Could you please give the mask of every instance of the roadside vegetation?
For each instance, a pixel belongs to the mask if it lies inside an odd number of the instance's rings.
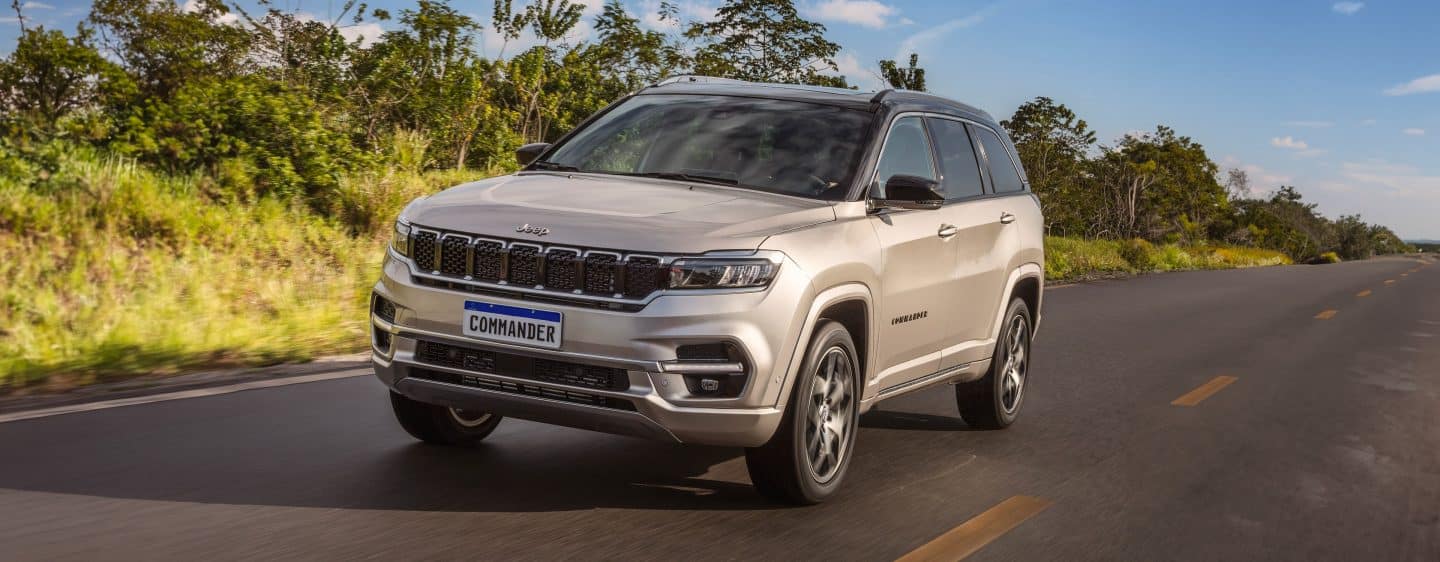
[[[615,0],[591,19],[592,39],[575,40],[584,7],[567,0],[497,1],[485,22],[441,0],[423,0],[394,14],[349,1],[331,22],[262,1],[251,12],[219,0],[95,0],[85,22],[68,32],[32,25],[19,1],[11,3],[22,30],[18,43],[0,61],[0,351],[0,391],[80,384],[141,372],[172,372],[200,366],[271,363],[364,349],[364,305],[391,222],[401,205],[418,195],[513,169],[513,149],[526,142],[552,141],[607,103],[666,76],[690,72],[752,80],[848,87],[834,61],[841,47],[825,38],[825,26],[803,19],[789,0],[726,0],[709,21],[691,21],[671,2],[661,2],[658,17],[671,31],[653,31]],[[1242,171],[1220,169],[1197,143],[1164,126],[1102,146],[1083,120],[1053,99],[1035,98],[1006,120],[1048,219],[1049,273],[1055,279],[1159,271],[1318,261],[1328,252],[1347,260],[1408,249],[1389,230],[1351,217],[1326,219],[1291,186],[1252,187]],[[895,86],[924,91],[926,75],[913,55],[905,63],[877,61],[877,75]],[[506,46],[487,56],[480,52],[481,35]],[[385,26],[384,35],[363,37],[355,32],[374,22]]]

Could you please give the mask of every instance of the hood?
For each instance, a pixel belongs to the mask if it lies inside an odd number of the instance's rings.
[[[417,201],[404,211],[404,218],[417,226],[547,244],[654,253],[699,253],[707,251],[756,249],[771,234],[836,220],[829,202],[783,196],[750,190],[640,178],[583,174],[525,173],[461,185]],[[549,231],[544,236],[516,231],[524,225]]]

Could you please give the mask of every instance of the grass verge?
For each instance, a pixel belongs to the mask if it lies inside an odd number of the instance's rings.
[[[1225,269],[1285,265],[1293,262],[1281,252],[1256,248],[1205,245],[1185,246],[1173,244],[1155,245],[1143,240],[1091,240],[1051,236],[1046,238],[1046,275],[1049,282],[1078,280],[1155,272],[1206,269]]]

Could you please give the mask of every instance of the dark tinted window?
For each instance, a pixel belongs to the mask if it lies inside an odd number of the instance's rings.
[[[1023,191],[1023,184],[1006,148],[999,138],[990,130],[983,127],[975,127],[989,161],[992,180],[996,193],[1007,193]]]
[[[942,175],[941,186],[942,193],[947,200],[954,200],[983,194],[983,184],[976,153],[964,123],[945,119],[930,119],[929,123],[936,148],[940,156],[940,167]]]
[[[877,167],[877,176],[878,184],[875,195],[880,198],[884,198],[884,185],[893,175],[911,175],[934,180],[933,157],[922,120],[917,117],[907,117],[898,120],[893,124]]]
[[[866,112],[804,102],[707,95],[640,95],[625,102],[580,131],[553,152],[548,161],[590,172],[627,175],[680,174],[766,191],[823,199],[842,199],[855,171],[872,116]]]

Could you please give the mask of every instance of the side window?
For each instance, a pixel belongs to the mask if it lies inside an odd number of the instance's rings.
[[[982,127],[975,127],[989,161],[991,175],[996,193],[1010,193],[1024,191],[1023,183],[1004,145],[994,132]]]
[[[937,149],[940,156],[941,182],[941,191],[947,201],[982,195],[984,191],[977,155],[964,123],[946,119],[932,119],[928,119]]]
[[[922,120],[917,117],[906,117],[896,121],[890,131],[877,167],[877,177],[876,196],[884,198],[884,185],[894,175],[912,175],[936,180],[933,165],[933,156]]]

